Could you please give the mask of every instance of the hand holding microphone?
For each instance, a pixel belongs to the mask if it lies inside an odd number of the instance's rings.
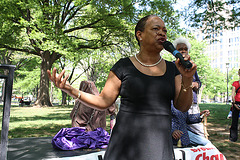
[[[175,48],[171,42],[167,41],[165,41],[164,43],[163,41],[163,46],[165,50],[169,51],[171,53],[177,58],[179,58],[181,63],[185,68],[190,69],[192,68],[192,64],[191,62],[187,60],[188,61],[185,61],[181,53],[175,49]]]

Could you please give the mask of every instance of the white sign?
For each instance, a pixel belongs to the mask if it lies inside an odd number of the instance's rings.
[[[205,146],[200,146],[188,148],[175,148],[174,150],[175,156],[175,160],[226,160],[225,156],[213,145],[212,144],[208,144]],[[79,156],[71,157],[57,158],[53,158],[49,160],[101,160],[100,157],[103,158],[105,153],[105,151],[99,151],[101,152],[96,152]]]
[[[208,144],[205,146],[200,146],[188,148],[175,148],[174,151],[176,160],[226,160],[225,156],[213,145],[212,144]]]

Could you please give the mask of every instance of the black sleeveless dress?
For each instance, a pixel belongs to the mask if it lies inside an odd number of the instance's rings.
[[[160,76],[148,76],[137,70],[129,58],[122,58],[111,69],[122,82],[120,91],[121,101],[120,110],[117,116],[116,123],[112,132],[109,144],[104,157],[104,160],[169,160],[173,159],[173,149],[171,133],[171,101],[174,97],[175,91],[175,76],[179,74],[179,72],[174,63],[166,61],[166,71],[164,75]]]

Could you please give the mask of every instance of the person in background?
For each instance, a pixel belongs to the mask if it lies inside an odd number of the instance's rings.
[[[232,123],[230,129],[230,135],[229,140],[233,142],[236,142],[238,138],[238,122],[239,118],[240,104],[240,68],[238,71],[239,79],[238,81],[234,81],[232,85],[233,86],[232,89],[232,101],[233,105],[232,114]]]
[[[187,69],[181,64],[178,58],[175,63],[162,59],[161,52],[163,49],[163,43],[167,38],[167,29],[163,20],[155,15],[148,15],[139,20],[135,28],[135,36],[140,47],[140,51],[133,56],[120,59],[111,69],[104,87],[99,95],[95,95],[89,94],[72,87],[67,81],[68,75],[63,79],[64,70],[57,76],[55,67],[52,72],[48,70],[48,74],[51,81],[59,88],[73,97],[84,103],[86,103],[90,106],[97,109],[103,110],[112,105],[119,96],[121,97],[120,111],[118,113],[108,146],[104,156],[104,160],[167,160],[174,159],[174,155],[171,135],[171,100],[176,108],[184,112],[188,110],[192,103],[192,92],[191,88],[193,75],[196,71],[196,64],[191,60],[189,55],[184,56],[184,60],[190,60],[193,68]]]
[[[115,102],[115,106],[116,106],[115,110],[115,114],[112,114],[110,117],[110,135],[112,132],[113,128],[115,125],[116,121],[116,117],[120,108],[120,98],[117,98]]]
[[[70,116],[72,120],[72,127],[85,127],[86,129],[86,131],[93,131],[97,129],[98,128],[104,128],[102,129],[106,130],[106,116],[109,115],[112,117],[115,115],[115,111],[117,108],[117,107],[113,102],[113,105],[112,105],[105,110],[97,110],[90,107],[87,104],[83,103],[79,102],[81,101],[76,100],[75,104],[70,114]],[[79,90],[92,94],[97,95],[99,94],[99,92],[94,82],[92,81],[81,81],[80,85]],[[110,124],[110,128],[111,130],[111,126]]]
[[[211,142],[204,137],[203,137],[196,133],[195,132],[189,125],[189,124],[200,123],[202,120],[201,115],[206,114],[207,117],[210,113],[209,110],[204,110],[200,113],[192,114],[187,113],[189,112],[182,112],[178,110],[172,105],[171,107],[172,115],[172,129],[171,131],[172,135],[173,145],[177,145],[179,140],[181,140],[181,146],[184,147],[188,147],[194,145],[206,145]]]
[[[188,111],[189,114],[196,114],[200,113],[200,110],[198,102],[198,92],[201,86],[202,85],[198,75],[197,70],[193,76],[192,86],[193,98],[192,104],[189,110]],[[191,48],[191,44],[189,43],[188,39],[181,37],[177,39],[173,42],[173,44],[178,51],[183,55],[188,55]],[[199,122],[200,123],[189,124],[190,128],[196,133],[204,137],[204,128],[203,123]]]

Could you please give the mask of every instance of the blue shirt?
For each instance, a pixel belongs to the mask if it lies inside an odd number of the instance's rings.
[[[172,126],[171,133],[176,130],[179,130],[183,132],[183,134],[180,139],[181,139],[182,146],[188,146],[190,143],[189,135],[188,134],[188,130],[194,133],[194,131],[187,125],[190,124],[197,123],[201,122],[200,113],[194,114],[188,114],[188,112],[182,112],[178,110],[172,105],[171,104],[172,120]],[[173,143],[175,145],[177,145],[178,140],[177,140],[172,137]]]

